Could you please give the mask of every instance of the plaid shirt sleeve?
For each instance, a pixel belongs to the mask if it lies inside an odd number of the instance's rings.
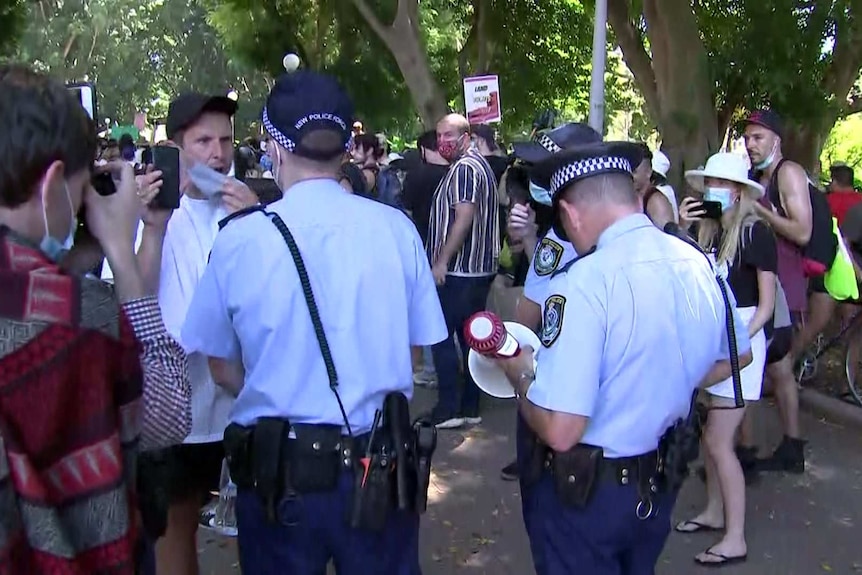
[[[123,304],[123,308],[133,328],[141,349],[140,358],[144,376],[143,389],[144,412],[141,449],[149,450],[181,443],[191,431],[191,388],[189,378],[187,356],[181,347],[166,331],[156,297],[146,297]]]

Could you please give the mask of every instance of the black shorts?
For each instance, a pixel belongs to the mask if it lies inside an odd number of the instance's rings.
[[[211,492],[218,492],[222,465],[225,454],[222,442],[215,443],[183,444],[170,448],[170,474],[171,478],[170,491],[171,502],[184,501],[198,495],[203,503],[209,499]]]
[[[793,337],[793,326],[786,326],[774,330],[772,337],[767,350],[766,364],[769,365],[779,362],[787,356],[791,349]]]

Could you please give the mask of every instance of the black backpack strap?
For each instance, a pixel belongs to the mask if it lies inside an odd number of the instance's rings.
[[[779,215],[786,218],[786,212],[781,202],[781,200],[778,183],[778,175],[780,169],[788,159],[782,158],[778,163],[770,178],[766,192],[769,200],[779,211]]]

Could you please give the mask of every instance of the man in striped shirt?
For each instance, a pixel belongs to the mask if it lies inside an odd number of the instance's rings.
[[[454,333],[461,335],[463,323],[474,313],[484,309],[490,286],[497,269],[500,246],[499,207],[496,192],[496,178],[488,162],[471,146],[470,127],[466,118],[454,113],[443,118],[437,125],[438,151],[451,165],[434,194],[427,245],[427,249],[448,329],[448,338],[432,347],[439,383],[438,402],[429,417],[440,428],[454,428],[482,422],[479,416],[479,391],[465,367],[464,372],[465,385],[459,402],[458,395],[459,351],[454,342]],[[466,367],[468,348],[461,346],[461,363]]]

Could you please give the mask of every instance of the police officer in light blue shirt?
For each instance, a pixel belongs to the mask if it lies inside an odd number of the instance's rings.
[[[541,226],[530,225],[520,214],[526,214],[531,208],[516,205],[510,212],[508,230],[510,237],[520,241],[529,255],[530,261],[524,285],[523,296],[518,299],[514,320],[536,331],[541,321],[541,306],[547,296],[548,283],[555,271],[577,257],[574,246],[568,241],[560,239],[547,221],[543,221]],[[601,135],[589,125],[581,123],[569,123],[537,135],[533,141],[513,143],[514,156],[523,162],[527,171],[534,164],[550,157],[560,150],[602,141]],[[550,216],[551,202],[549,191],[529,180],[530,197],[538,209],[543,211],[542,218],[535,214],[538,220]],[[501,469],[501,476],[505,481],[518,479],[517,462],[512,462]],[[543,232],[540,241],[536,236],[536,232]]]
[[[182,334],[187,347],[209,356],[214,381],[238,396],[231,414],[232,428],[251,431],[255,450],[264,422],[289,420],[284,447],[274,451],[298,458],[305,451],[323,458],[322,438],[300,446],[303,433],[326,435],[332,427],[363,445],[372,443],[369,433],[386,396],[394,392],[412,393],[411,346],[428,346],[445,339],[446,328],[427,258],[414,224],[399,210],[346,192],[336,178],[351,132],[353,106],[334,78],[307,70],[283,76],[272,88],[261,120],[271,140],[274,176],[285,196],[268,207],[269,213],[252,209],[225,224],[215,240],[209,264],[193,298]],[[346,467],[334,488],[312,489],[307,493],[279,493],[271,518],[255,486],[245,486],[235,477],[239,490],[236,506],[241,569],[246,573],[308,575],[322,574],[331,558],[339,574],[364,575],[369,573],[418,574],[418,514],[393,510],[379,531],[352,529],[347,522],[355,477]],[[282,232],[273,224],[275,214],[284,223],[301,255],[337,376],[336,396],[303,289],[300,274]],[[299,464],[284,481],[297,489],[306,466]],[[354,455],[345,450],[345,466]],[[273,461],[272,469],[284,467],[280,461]],[[258,451],[250,457],[258,466]]]
[[[516,320],[532,328],[537,326],[541,318],[540,307],[546,296],[547,284],[554,271],[566,264],[578,255],[571,243],[558,237],[554,230],[542,225],[538,227],[526,224],[518,214],[529,209],[525,206],[514,206],[511,214],[508,228],[510,235],[521,241],[530,255],[531,260],[524,287],[524,296],[527,301],[519,301]],[[532,165],[547,159],[559,151],[587,144],[600,142],[602,138],[600,134],[588,125],[581,123],[569,123],[552,130],[538,134],[534,140],[529,142],[517,142],[513,144],[514,155],[526,165],[528,172]],[[550,208],[551,202],[549,191],[530,180],[530,196],[536,204]],[[535,230],[542,230],[541,239],[535,236]]]
[[[589,574],[652,574],[668,534],[677,490],[667,488],[657,451],[661,439],[676,421],[689,415],[693,390],[728,377],[730,371],[724,299],[708,259],[693,246],[656,228],[642,212],[632,183],[632,167],[641,154],[629,143],[602,143],[560,152],[535,166],[532,178],[553,196],[556,233],[571,240],[581,257],[554,272],[544,304],[537,368],[534,374],[529,353],[500,362],[516,391],[520,416],[527,429],[518,442],[522,497],[532,517],[528,532],[538,575]],[[745,324],[734,314],[732,319],[742,366],[751,361]]]

